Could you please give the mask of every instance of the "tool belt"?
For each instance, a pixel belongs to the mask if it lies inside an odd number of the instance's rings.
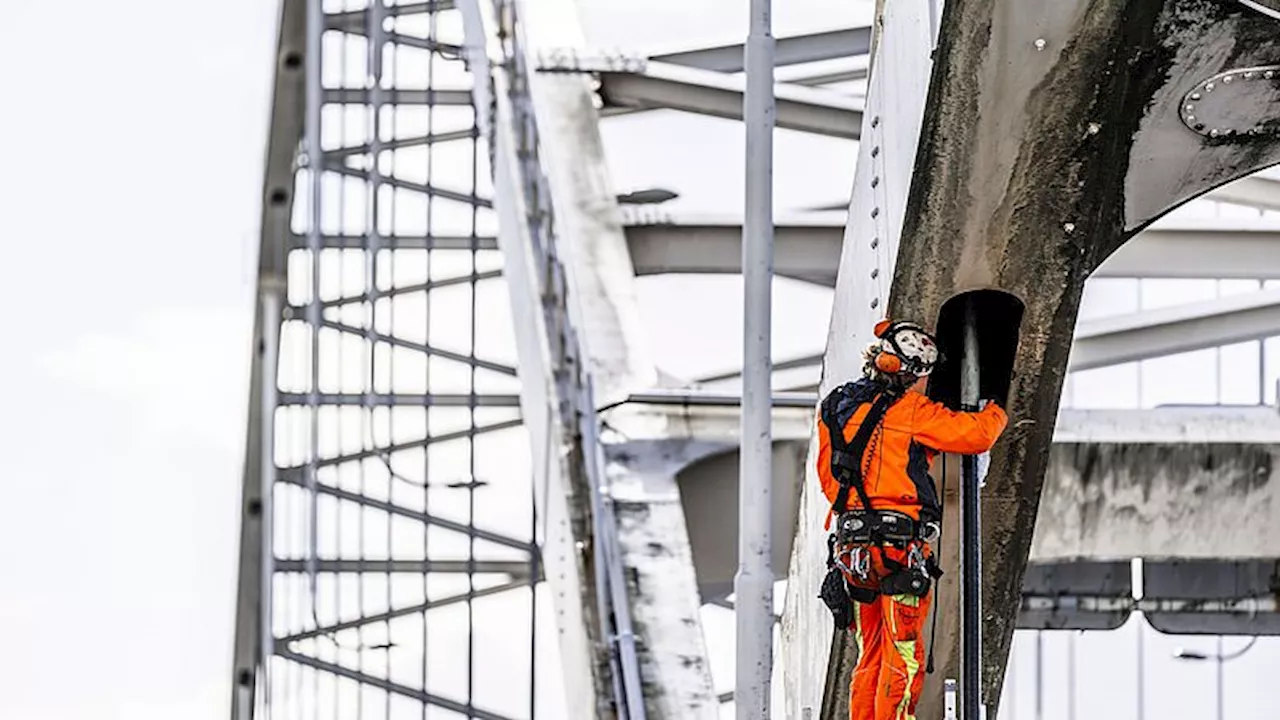
[[[887,536],[882,537],[885,542],[843,541],[842,536],[847,532],[843,521],[835,532],[828,536],[828,571],[821,584],[819,596],[831,611],[838,630],[847,628],[852,622],[855,602],[867,604],[874,601],[881,595],[910,595],[921,597],[929,593],[932,582],[943,574],[933,555],[926,555],[924,551],[925,536],[921,532],[937,534],[936,523],[919,523],[899,513],[893,514],[910,521],[910,525],[902,524],[890,526],[902,538],[901,543]],[[908,558],[905,564],[881,557],[888,573],[878,577],[872,570],[870,554],[873,547],[886,545],[908,548]],[[852,537],[865,537],[860,527]],[[846,563],[842,557],[847,553],[851,559]],[[854,523],[849,524],[851,534]]]
[[[935,522],[921,522],[901,512],[889,510],[871,510],[855,509],[840,513],[837,518],[835,535],[837,545],[873,545],[889,544],[900,548],[917,539],[928,543],[937,538],[940,531],[939,525]]]

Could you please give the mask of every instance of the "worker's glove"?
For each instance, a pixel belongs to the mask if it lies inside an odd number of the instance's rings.
[[[831,568],[821,584],[819,596],[832,613],[837,631],[846,629],[852,624],[854,608],[845,581],[837,568]]]
[[[976,467],[979,484],[979,488],[985,487],[985,481],[990,465],[990,452],[985,452],[980,454],[976,458]]]

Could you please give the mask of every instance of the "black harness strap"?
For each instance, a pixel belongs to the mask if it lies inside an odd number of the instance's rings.
[[[837,409],[843,393],[838,389],[824,401],[821,417],[828,430],[832,449],[831,460],[831,473],[840,486],[832,509],[838,514],[847,511],[849,488],[855,490],[864,509],[871,510],[871,504],[863,483],[862,470],[862,458],[873,432],[880,425],[887,410],[898,398],[887,391],[880,393],[871,406],[858,431],[850,442],[846,443],[842,424],[837,416]]]

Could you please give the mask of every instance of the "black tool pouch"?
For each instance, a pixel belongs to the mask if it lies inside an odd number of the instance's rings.
[[[931,584],[931,580],[928,574],[921,568],[902,570],[893,573],[882,579],[880,585],[880,592],[886,595],[898,595],[905,594],[920,597],[928,594]]]
[[[842,574],[837,568],[831,568],[823,580],[819,596],[832,613],[837,630],[847,629],[853,621],[853,604]]]

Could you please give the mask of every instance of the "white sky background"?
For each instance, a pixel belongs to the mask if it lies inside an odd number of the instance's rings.
[[[0,425],[4,461],[0,512],[0,718],[10,720],[66,718],[209,719],[226,717],[238,532],[238,504],[260,192],[277,9],[274,0],[222,0],[218,3],[63,0],[54,15],[36,3],[10,3],[0,30],[0,83],[8,99],[0,113],[7,171],[0,179],[0,295],[9,309],[0,375],[9,380]],[[612,119],[603,129],[619,191],[658,185],[681,191],[671,210],[736,216],[742,197],[742,131],[736,123],[663,112]],[[643,309],[658,360],[670,371],[683,376],[733,366],[740,356],[740,280],[724,278],[645,278],[640,285]],[[746,2],[731,0],[584,1],[583,21],[595,44],[654,51],[741,40],[746,30]],[[777,132],[777,213],[846,198],[853,174],[854,143]],[[1089,635],[1079,648],[1080,717],[1132,717],[1132,628],[1108,635]],[[1178,640],[1148,633],[1147,711],[1153,718],[1202,718],[1212,711],[1212,668],[1167,660]],[[830,292],[780,280],[775,301],[775,353],[785,358],[821,349],[827,330]],[[1264,643],[1228,668],[1229,709],[1259,711],[1280,654],[1275,643]],[[866,18],[863,5],[823,0],[776,2],[778,36],[848,25]],[[1161,401],[1160,388],[1174,388],[1184,403],[1212,370],[1216,353],[1210,351],[1147,365],[1145,405]],[[1077,405],[1127,405],[1120,392],[1136,387],[1134,366],[1096,371],[1075,385]],[[1253,402],[1256,349],[1227,351],[1243,369],[1226,375],[1223,399]],[[1086,314],[1136,310],[1133,285],[1095,284]],[[1146,306],[1193,299],[1187,287],[1147,283]],[[1063,680],[1051,664],[1046,718],[1064,718]],[[1029,664],[1018,670],[1018,717],[1031,717]],[[1062,635],[1050,636],[1050,663],[1061,662]],[[1214,283],[1202,283],[1195,291],[1212,298]],[[1024,642],[1018,658],[1031,662]]]

